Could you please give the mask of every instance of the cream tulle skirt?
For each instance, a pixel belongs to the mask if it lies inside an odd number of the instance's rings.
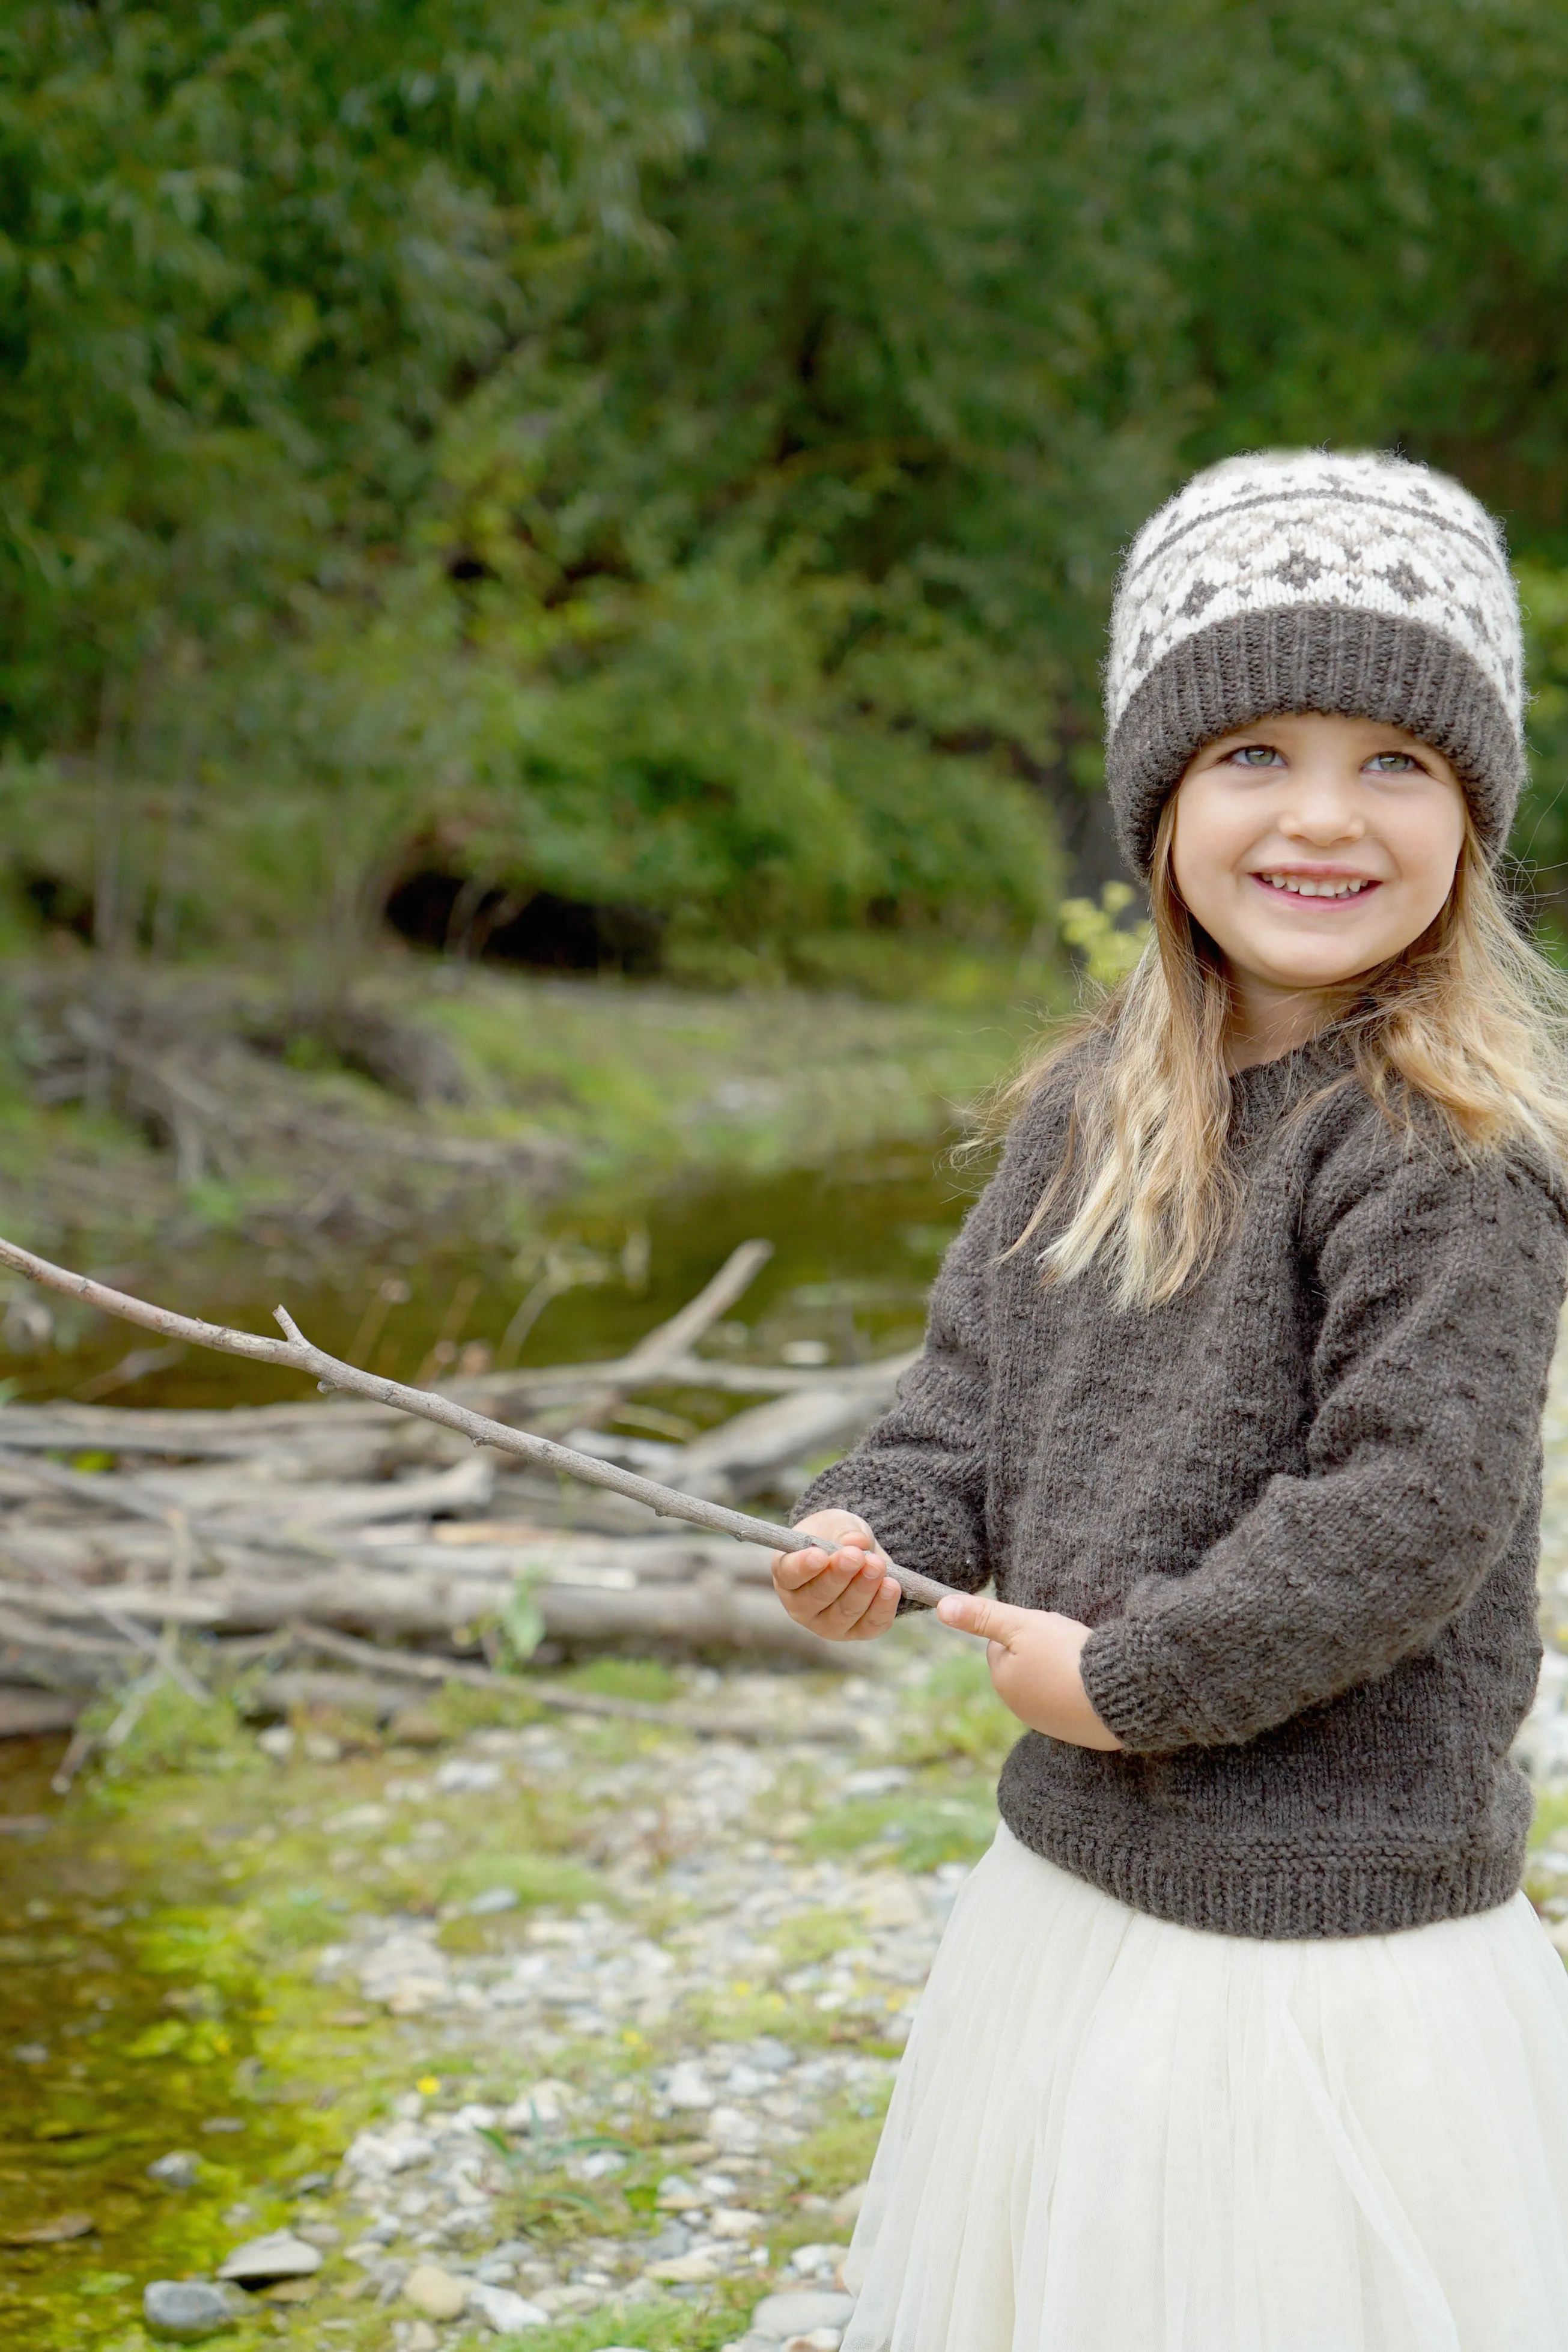
[[[859,2298],[843,2352],[1563,2352],[1568,2346],[1568,1976],[1524,1897],[1480,1916],[1384,1937],[1295,1942],[1234,1939],[1140,1915],[1033,1854],[1004,1830],[962,1890],[915,2021],[846,2272]]]

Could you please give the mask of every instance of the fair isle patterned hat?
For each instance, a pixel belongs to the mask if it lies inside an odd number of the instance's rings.
[[[1445,753],[1466,788],[1479,832],[1492,856],[1504,847],[1524,772],[1522,650],[1517,598],[1499,525],[1455,480],[1414,463],[1373,455],[1288,450],[1230,458],[1197,475],[1137,534],[1119,579],[1106,676],[1107,782],[1121,845],[1137,872],[1148,875],[1161,809],[1202,744],[1272,714],[1313,711],[1395,723]]]

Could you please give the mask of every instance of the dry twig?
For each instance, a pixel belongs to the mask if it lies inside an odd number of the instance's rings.
[[[456,1682],[468,1686],[521,1695],[542,1706],[563,1712],[630,1720],[714,1737],[755,1740],[855,1740],[859,1728],[851,1717],[837,1717],[796,1721],[780,1728],[753,1715],[726,1715],[673,1705],[637,1701],[544,1684],[460,1661],[439,1659],[388,1649],[298,1621],[288,1629],[296,1645],[378,1672],[430,1685]]]

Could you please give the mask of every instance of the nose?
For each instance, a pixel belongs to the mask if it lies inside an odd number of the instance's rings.
[[[1359,841],[1366,831],[1364,815],[1356,805],[1356,795],[1347,793],[1342,781],[1334,774],[1300,769],[1291,778],[1293,788],[1277,820],[1279,830],[1289,840],[1321,848]]]

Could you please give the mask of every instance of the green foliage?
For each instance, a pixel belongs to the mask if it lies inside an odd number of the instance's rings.
[[[679,1698],[684,1687],[680,1675],[672,1668],[655,1659],[605,1656],[585,1662],[557,1678],[564,1688],[578,1688],[595,1695],[655,1704],[666,1704]]]
[[[1086,898],[1068,898],[1058,909],[1058,923],[1064,941],[1080,953],[1087,977],[1095,985],[1107,989],[1115,987],[1135,967],[1150,935],[1150,924],[1142,921],[1130,929],[1120,927],[1118,919],[1133,904],[1135,894],[1129,884],[1112,881],[1104,885],[1098,903]]]
[[[447,1903],[462,1902],[499,1887],[513,1893],[522,1906],[556,1906],[571,1908],[586,1902],[605,1899],[605,1885],[595,1873],[582,1864],[553,1856],[522,1853],[473,1851],[453,1868],[441,1882],[441,1900]]]
[[[1542,772],[1518,846],[1564,867],[1562,575],[1568,541],[1563,268],[1568,250],[1568,16],[1544,0],[1289,0],[1265,11],[1213,0],[1024,10],[922,0],[363,0],[352,10],[102,5],[25,7],[0,26],[1,792],[18,880],[102,939],[186,946],[364,929],[399,875],[428,867],[516,909],[539,891],[651,914],[675,971],[837,976],[821,941],[847,934],[1048,951],[1062,828],[1075,835],[1095,780],[1097,654],[1119,548],[1192,465],[1264,441],[1396,446],[1453,467],[1503,512],[1523,557],[1545,691],[1535,713]],[[1100,979],[1132,939],[1085,902],[1069,916]]]
[[[849,1801],[818,1813],[801,1842],[811,1851],[828,1855],[846,1855],[877,1846],[893,1847],[900,1868],[921,1874],[949,1861],[976,1862],[991,1843],[996,1828],[996,1811],[988,1787],[963,1794],[948,1793],[942,1790],[924,1791],[913,1788],[889,1798]]]
[[[1531,750],[1531,776],[1513,835],[1512,848],[1532,887],[1543,914],[1548,936],[1568,948],[1568,571],[1527,562],[1520,566],[1520,583],[1526,633],[1527,675],[1533,693],[1527,721]]]
[[[987,1775],[994,1775],[1021,1735],[1021,1725],[995,1695],[984,1655],[968,1648],[938,1664],[910,1694],[902,1715],[899,1754],[908,1762],[926,1765],[964,1759]]]
[[[838,2112],[791,2151],[790,2168],[802,2189],[819,2195],[836,2195],[859,2184],[868,2175],[879,2139],[889,2087],[844,2105]]]
[[[247,1754],[248,1745],[233,1694],[226,1694],[200,1702],[170,1679],[146,1677],[130,1688],[108,1692],[94,1699],[83,1725],[96,1736],[99,1761],[93,1788],[100,1797],[163,1774],[205,1772],[232,1769]]]

